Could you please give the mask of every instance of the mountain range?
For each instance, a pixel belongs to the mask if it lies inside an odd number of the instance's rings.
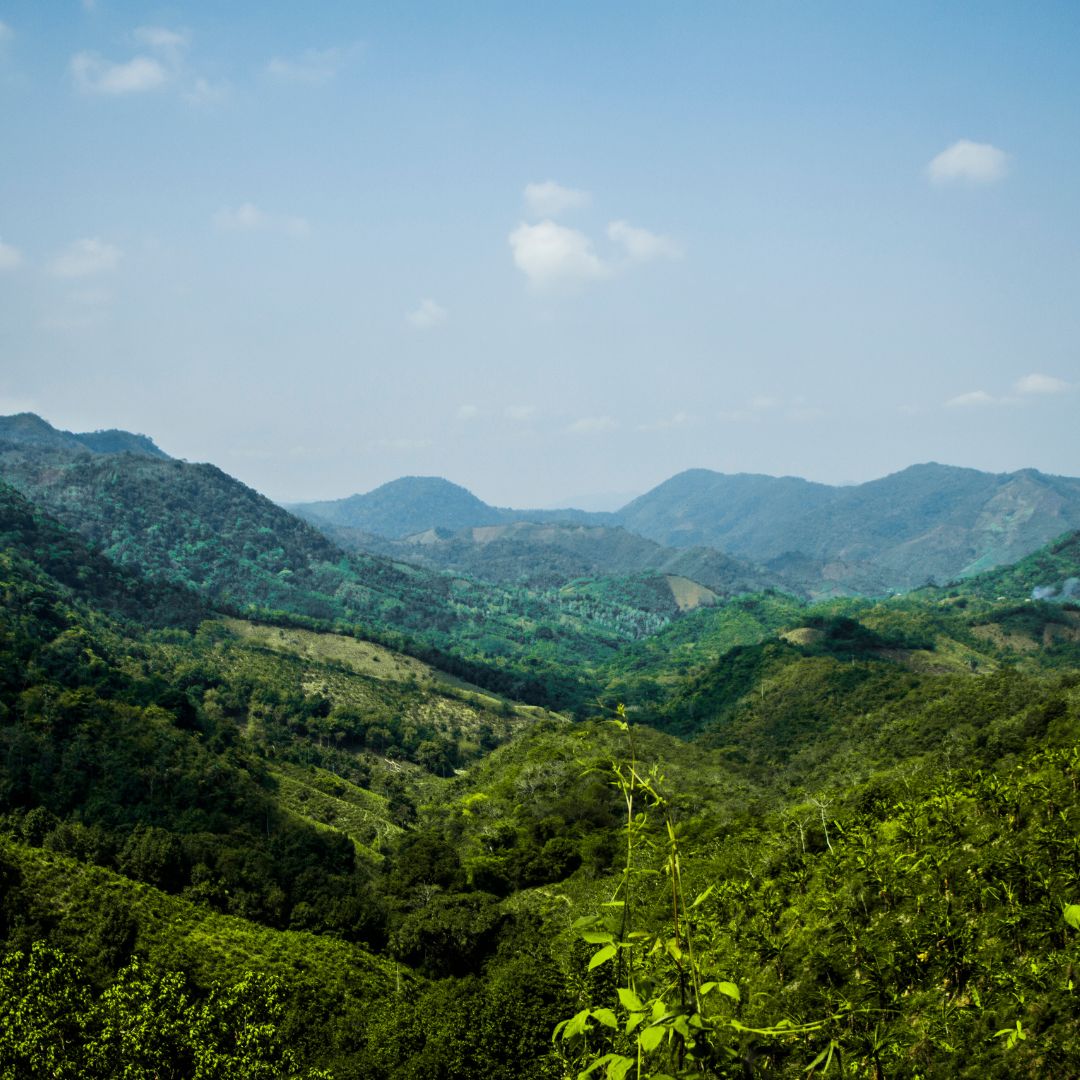
[[[322,536],[293,519],[255,524],[253,570],[263,578],[262,603],[294,584],[271,567],[281,536],[295,537],[323,565],[334,563],[341,548],[359,557],[380,557],[383,570],[402,562],[498,584],[555,589],[582,578],[648,575],[669,578],[671,611],[684,607],[678,580],[686,579],[706,589],[693,604],[770,587],[806,596],[881,595],[962,578],[1014,562],[1080,525],[1080,479],[1048,475],[1030,468],[1003,475],[927,462],[858,486],[832,486],[795,478],[688,469],[611,513],[572,509],[518,509],[490,506],[465,488],[438,477],[406,477],[345,499],[289,505],[286,509],[317,528]],[[167,505],[198,474],[197,489],[229,490],[225,503],[237,498],[277,521],[277,508],[212,466],[174,461],[147,436],[117,430],[77,433],[59,430],[32,413],[0,418],[0,473],[24,493],[50,491],[53,508],[64,520],[64,502],[79,502],[108,478],[112,488],[123,483],[115,463],[130,458],[121,471],[156,489],[155,502]],[[117,543],[103,505],[90,538],[105,546]],[[224,522],[211,522],[210,533],[187,537],[204,556]],[[135,506],[138,494],[131,492],[134,528],[152,530],[154,522]],[[179,555],[159,552],[159,568],[166,578]],[[203,586],[213,589],[213,573],[202,567]]]
[[[699,468],[680,473],[611,514],[568,510],[517,510],[490,506],[462,487],[434,477],[405,477],[364,494],[336,501],[292,505],[291,509],[352,547],[387,550],[430,564],[482,574],[486,565],[502,579],[538,564],[542,546],[553,556],[589,545],[594,569],[626,573],[625,545],[606,530],[621,530],[652,541],[667,550],[642,550],[631,560],[634,570],[678,564],[676,550],[709,549],[752,564],[744,569],[772,579],[773,584],[821,596],[840,593],[884,594],[963,577],[1015,561],[1080,524],[1080,480],[1027,469],[1003,475],[927,462],[861,485],[831,486],[797,478],[744,474],[727,475]],[[506,568],[506,540],[530,542],[517,572]],[[523,529],[521,523],[589,526],[579,531]],[[621,550],[623,557],[612,562],[602,550]],[[497,531],[510,524],[518,527],[518,532]],[[387,548],[386,539],[408,545]]]
[[[817,1073],[831,1054],[857,1075],[951,1077],[1073,1076],[1080,1056],[1080,1011],[1066,991],[1080,958],[1077,840],[1080,709],[1080,533],[1067,534],[1009,566],[890,598],[834,597],[818,604],[767,586],[771,573],[709,547],[666,546],[618,524],[513,520],[383,537],[334,524],[320,531],[213,466],[169,459],[140,436],[59,433],[37,418],[15,418],[0,445],[0,1074],[23,1077],[290,1076],[318,1080],[539,1080],[588,1072],[600,1046],[649,1054],[649,1075],[703,1075],[680,1048],[705,1049],[709,1074],[777,1080]],[[672,993],[687,977],[714,999],[687,1023]],[[987,502],[947,488],[938,500],[954,512]],[[616,955],[633,955],[634,987],[622,986]],[[872,539],[888,531],[871,515],[859,527]],[[400,553],[437,552],[425,568]],[[387,551],[343,550],[363,538]],[[588,1024],[589,1045],[564,1032]]]

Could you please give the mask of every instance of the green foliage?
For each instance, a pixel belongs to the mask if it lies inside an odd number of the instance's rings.
[[[204,1077],[208,1080],[278,1080],[283,1077],[330,1078],[324,1071],[297,1068],[295,1055],[283,1043],[280,1023],[283,1018],[282,989],[276,981],[249,974],[232,986],[214,986],[205,998],[194,998],[181,974],[148,972],[136,961],[119,972],[111,986],[95,997],[68,956],[37,943],[28,954],[16,951],[5,956],[0,964],[0,1076],[28,1080],[92,1080],[119,1077]]]
[[[281,1076],[320,1068],[343,1078],[633,1076],[1070,1076],[1080,1055],[1080,1011],[1077,1007],[1080,616],[1068,603],[989,598],[964,586],[884,601],[837,599],[812,605],[769,590],[671,618],[660,574],[576,582],[560,590],[498,589],[340,550],[215,470],[133,454],[87,453],[46,432],[53,450],[3,449],[4,467],[104,549],[108,558],[9,489],[0,490],[0,936],[6,947],[0,991],[0,1076]],[[584,718],[589,687],[628,698],[619,726]],[[265,620],[206,618],[203,605],[260,607]],[[523,698],[573,705],[573,718],[517,703]],[[1049,552],[1065,573],[1069,546]]]

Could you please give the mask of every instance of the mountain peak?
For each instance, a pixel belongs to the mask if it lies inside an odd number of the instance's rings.
[[[504,521],[503,512],[485,503],[465,488],[441,477],[425,476],[405,476],[389,482],[369,492],[342,499],[294,505],[291,509],[312,521],[357,529],[394,539],[401,539],[439,527],[453,531],[473,527],[498,524]]]
[[[75,433],[55,428],[36,413],[24,412],[0,418],[0,440],[19,445],[42,447],[72,451],[86,451],[96,454],[132,453],[163,459],[170,459],[148,436],[115,429],[100,430],[86,433]]]

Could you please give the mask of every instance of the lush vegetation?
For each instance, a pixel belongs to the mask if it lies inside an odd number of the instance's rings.
[[[928,463],[864,484],[836,488],[791,477],[778,478],[749,474],[725,475],[698,468],[676,475],[619,511],[616,523],[661,543],[678,546],[705,545],[751,559],[823,596],[837,591],[881,593],[918,587],[930,580],[941,582],[1016,561],[1068,529],[1080,527],[1080,481],[1027,470],[1001,475]]]
[[[845,598],[813,605],[767,590],[677,615],[664,607],[660,574],[583,581],[545,590],[489,588],[383,560],[346,557],[323,537],[215,470],[148,456],[22,445],[6,450],[6,474],[40,503],[0,486],[0,1076],[450,1078],[713,1076],[1033,1077],[1074,1075],[1080,1061],[1080,1005],[1075,987],[1080,919],[1080,613],[1063,588],[1080,570],[1073,536],[1017,565],[958,585],[885,600]],[[1055,596],[1032,601],[1031,589],[1052,583]]]

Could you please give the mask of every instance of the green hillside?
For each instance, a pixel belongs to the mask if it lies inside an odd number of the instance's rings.
[[[670,546],[708,545],[797,578],[817,595],[839,587],[850,592],[877,593],[915,588],[932,579],[943,581],[1018,560],[1070,528],[1080,527],[1080,481],[1027,470],[1009,474],[993,474],[930,463],[911,467],[883,479],[846,487],[831,487],[790,477],[718,474],[700,468],[677,475],[623,508],[615,517],[625,528]]]
[[[455,532],[433,528],[396,541],[341,527],[324,526],[325,534],[346,549],[381,554],[436,569],[463,573],[480,580],[537,589],[560,587],[577,579],[621,577],[646,573],[687,577],[723,596],[760,591],[768,587],[791,588],[784,578],[710,548],[670,549],[623,529],[606,526],[517,520],[507,524],[479,526]]]
[[[317,533],[214,469],[136,455],[7,446],[4,469],[40,502],[0,487],[0,1073],[15,1076],[299,1076],[395,1080],[644,1075],[783,1078],[821,1074],[1001,1078],[1069,1075],[1080,1054],[1080,1008],[1071,989],[1079,935],[1080,610],[1059,595],[1076,565],[1070,536],[1007,571],[890,600],[843,598],[812,604],[776,591],[723,597],[676,615],[664,605],[703,598],[695,580],[657,574],[578,580],[545,591],[501,590],[386,561],[348,558]],[[440,637],[406,636],[387,618],[376,632],[310,614],[315,594],[341,611],[454,610]],[[499,690],[512,677],[550,702],[561,685],[578,687],[577,713],[548,711]],[[275,615],[225,599],[230,589],[279,603]],[[1053,578],[1056,601],[1023,598]]]

